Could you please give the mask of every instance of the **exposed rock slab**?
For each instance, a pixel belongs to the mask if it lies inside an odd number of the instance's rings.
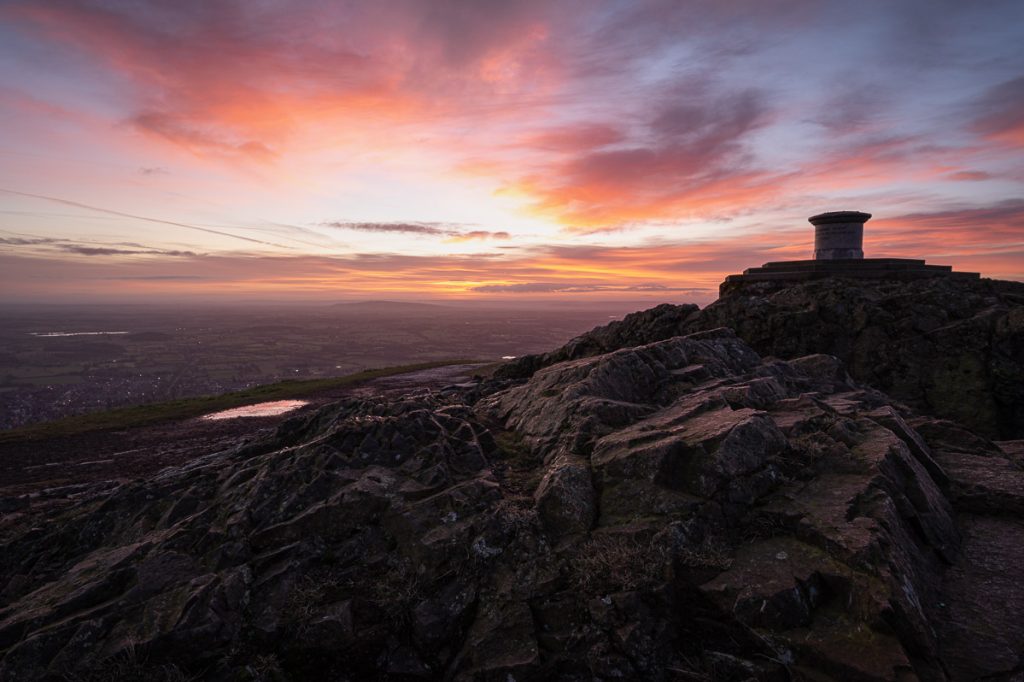
[[[351,399],[284,423],[274,434],[129,484],[89,489],[61,508],[24,506],[8,510],[0,524],[0,679],[96,679],[129,668],[134,676],[200,675],[207,679],[331,679],[576,680],[608,679],[909,680],[1014,679],[1024,650],[1020,592],[1008,567],[1021,565],[1024,536],[1019,447],[995,443],[959,425],[919,414],[851,378],[838,358],[817,353],[787,361],[762,358],[730,330],[719,329],[583,354],[537,367],[519,384],[509,379],[398,399]]]
[[[953,680],[1017,680],[1024,676],[1024,587],[1020,579],[1021,568],[1024,564],[1024,523],[1019,516],[1014,518],[965,515],[961,520],[964,537],[964,549],[955,566],[945,575],[941,600],[936,606],[944,615],[937,623],[939,644],[943,661]]]

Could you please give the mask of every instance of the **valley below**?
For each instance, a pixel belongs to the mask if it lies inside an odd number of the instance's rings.
[[[368,369],[461,358],[488,361],[547,350],[596,325],[631,311],[630,303],[536,308],[449,304],[410,304],[384,301],[323,305],[252,304],[232,307],[126,306],[7,306],[0,311],[0,430],[115,408],[234,391],[280,381],[337,377]]]

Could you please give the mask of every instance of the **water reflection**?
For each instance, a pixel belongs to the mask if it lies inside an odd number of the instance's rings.
[[[29,332],[29,335],[40,337],[63,337],[86,336],[113,335],[126,335],[130,333],[127,331],[97,331],[93,332]]]
[[[209,420],[219,420],[246,417],[263,417],[280,415],[306,405],[309,401],[299,400],[282,400],[258,403],[225,410],[205,415],[200,419]]]

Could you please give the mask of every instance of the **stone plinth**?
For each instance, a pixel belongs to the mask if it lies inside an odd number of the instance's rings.
[[[856,259],[863,259],[863,237],[864,223],[871,218],[871,214],[854,211],[836,211],[823,213],[810,217],[809,221],[815,226],[815,245],[814,256],[815,260]]]
[[[892,258],[864,258],[862,248],[864,223],[871,218],[871,214],[854,211],[823,212],[808,219],[815,227],[815,258],[811,260],[772,262],[757,268],[749,268],[742,274],[728,276],[720,286],[720,295],[725,295],[752,283],[758,283],[758,289],[772,290],[803,281],[833,277],[837,278],[904,281],[935,277],[949,277],[967,279],[979,279],[979,273],[953,272],[951,266],[926,264],[924,260]]]
[[[905,281],[936,277],[947,277],[969,279],[979,279],[979,273],[953,272],[952,266],[926,264],[924,260],[887,258],[867,259],[850,259],[814,260],[771,262],[759,267],[746,269],[743,274],[728,276],[720,286],[720,295],[724,295],[749,283],[775,283],[783,287],[798,282],[831,277],[864,280],[878,280]]]

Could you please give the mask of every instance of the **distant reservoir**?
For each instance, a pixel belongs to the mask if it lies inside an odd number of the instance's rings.
[[[29,335],[37,337],[65,337],[84,336],[107,335],[125,335],[130,333],[127,331],[92,331],[88,332],[29,332]]]
[[[309,402],[302,400],[282,400],[265,402],[234,408],[213,413],[200,417],[204,420],[220,420],[247,417],[263,417],[280,415],[305,406]]]

